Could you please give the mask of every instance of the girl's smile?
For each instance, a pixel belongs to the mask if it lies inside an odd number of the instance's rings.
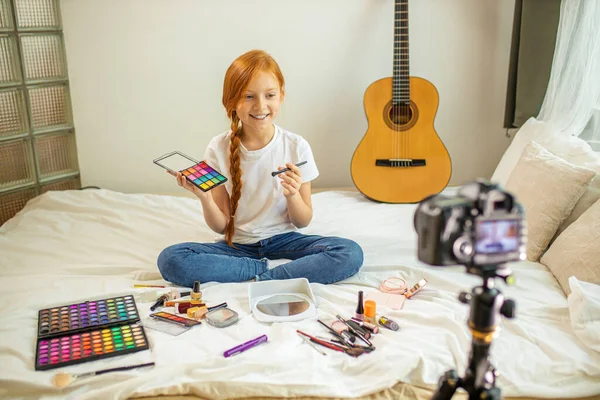
[[[250,114],[251,117],[258,120],[263,120],[271,114],[266,114],[254,115]]]

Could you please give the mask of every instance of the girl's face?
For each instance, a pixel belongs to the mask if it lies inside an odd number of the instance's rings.
[[[281,89],[277,80],[274,75],[268,72],[261,71],[252,79],[235,110],[240,119],[244,128],[244,133],[261,133],[270,128],[274,120],[278,113],[282,99]]]

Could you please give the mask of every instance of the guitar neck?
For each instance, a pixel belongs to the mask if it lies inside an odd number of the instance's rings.
[[[406,104],[410,102],[409,55],[408,33],[409,29],[408,24],[408,0],[395,0],[394,35],[393,77],[392,100],[394,104]]]

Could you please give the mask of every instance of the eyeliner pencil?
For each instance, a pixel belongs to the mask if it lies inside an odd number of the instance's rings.
[[[273,177],[274,177],[280,174],[285,172],[290,171],[290,168],[284,168],[284,169],[276,171],[275,171],[271,173]],[[307,163],[307,161],[303,161],[296,164],[294,165],[298,167],[299,167]]]

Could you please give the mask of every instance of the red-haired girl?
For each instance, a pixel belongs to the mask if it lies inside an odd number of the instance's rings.
[[[343,238],[301,234],[296,230],[307,226],[312,219],[311,182],[319,174],[310,146],[305,139],[274,124],[275,120],[284,97],[284,78],[276,61],[264,51],[254,50],[241,55],[233,62],[225,74],[222,102],[231,121],[231,129],[213,138],[206,149],[205,160],[219,171],[229,171],[228,181],[205,193],[187,181],[181,174],[176,175],[178,184],[196,195],[201,201],[205,221],[212,230],[224,235],[224,239],[215,243],[182,243],[171,246],[162,251],[158,259],[158,267],[164,279],[179,285],[191,287],[194,281],[237,282],[255,280],[287,279],[305,277],[311,282],[334,283],[355,274],[363,264],[363,251],[357,243]],[[288,259],[292,261],[269,269],[268,259]],[[273,177],[270,172],[286,168],[290,169]],[[308,162],[300,168],[294,165],[303,161]]]

